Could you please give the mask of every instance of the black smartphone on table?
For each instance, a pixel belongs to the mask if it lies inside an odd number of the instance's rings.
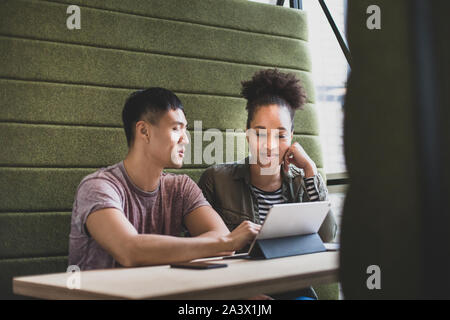
[[[194,262],[180,263],[170,264],[171,268],[176,268],[195,269],[209,269],[226,267],[228,266],[227,264],[219,263],[206,262],[200,261],[202,262]]]

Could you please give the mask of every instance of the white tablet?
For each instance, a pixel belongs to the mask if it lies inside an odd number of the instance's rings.
[[[250,252],[257,240],[303,235],[317,233],[331,207],[331,203],[328,201],[319,201],[315,202],[291,203],[274,205],[269,211],[259,233],[254,240],[250,248]]]

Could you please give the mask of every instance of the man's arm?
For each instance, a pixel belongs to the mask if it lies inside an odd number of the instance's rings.
[[[224,236],[230,233],[223,221],[217,213],[209,206],[201,206],[194,210],[189,214],[185,217],[184,222],[190,234],[194,237],[198,236],[203,237],[219,237]]]
[[[250,222],[244,222],[230,234],[223,222],[214,210],[208,206],[203,206],[196,209],[186,216],[185,223],[193,238],[183,238],[163,235],[139,234],[133,226],[126,218],[120,210],[112,208],[102,209],[90,214],[86,223],[87,228],[92,237],[123,266],[128,267],[151,265],[168,264],[177,262],[188,261],[199,258],[217,255],[224,252],[230,252],[240,249],[254,238],[261,227]]]

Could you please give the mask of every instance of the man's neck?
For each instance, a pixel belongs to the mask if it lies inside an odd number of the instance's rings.
[[[262,190],[267,191],[275,191],[280,188],[282,183],[282,179],[280,171],[280,167],[278,165],[278,169],[274,171],[274,174],[261,174],[261,168],[256,164],[250,164],[250,179],[252,184],[256,187]]]
[[[150,159],[143,154],[130,150],[128,154],[124,160],[124,166],[127,173],[132,182],[139,188],[144,191],[149,192],[156,190],[158,188],[161,175],[163,168],[157,165]]]

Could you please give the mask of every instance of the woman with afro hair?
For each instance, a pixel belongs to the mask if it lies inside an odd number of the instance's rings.
[[[219,214],[232,232],[242,221],[248,220],[257,224],[262,224],[271,206],[275,204],[327,200],[327,188],[314,162],[298,142],[292,142],[294,129],[294,117],[296,110],[302,109],[306,99],[306,95],[299,79],[290,73],[283,73],[276,69],[269,69],[256,72],[251,80],[242,82],[242,95],[247,101],[247,137],[251,155],[242,161],[215,165],[205,170],[199,181],[199,185],[208,201]],[[324,242],[330,242],[334,240],[337,228],[333,214],[330,210],[318,233]],[[301,295],[316,298],[314,291],[310,287],[305,294],[297,292],[284,298]]]

